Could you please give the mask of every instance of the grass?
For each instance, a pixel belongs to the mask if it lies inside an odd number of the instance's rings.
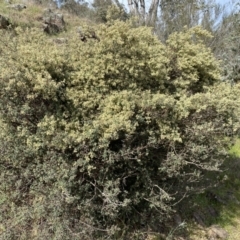
[[[182,219],[187,222],[184,229],[180,229],[180,232],[176,227],[172,227],[172,231],[176,229],[174,236],[165,236],[165,238],[155,235],[149,236],[148,240],[159,240],[163,239],[174,240],[209,240],[208,232],[208,228],[212,225],[218,225],[227,231],[229,234],[228,240],[240,240],[240,139],[237,139],[234,144],[231,148],[229,152],[231,157],[225,161],[224,168],[225,170],[218,175],[219,181],[219,185],[211,190],[219,199],[223,199],[223,202],[214,200],[213,198],[210,198],[208,194],[204,193],[198,195],[193,197],[190,202],[191,206],[194,206],[193,209],[189,209],[189,201],[187,202],[186,209],[185,208],[182,215]],[[217,216],[212,216],[205,213],[205,226],[201,226],[193,220],[193,212],[196,211],[204,212],[210,206],[215,209],[218,214]],[[216,173],[209,177],[216,178]]]
[[[32,4],[30,0],[27,5],[26,4],[27,8],[21,11],[18,11],[9,7],[9,5],[4,2],[1,2],[0,5],[0,14],[4,15],[4,16],[9,18],[10,21],[13,26],[30,27],[40,27],[41,25],[42,24],[38,21],[38,17],[41,16],[41,15],[43,11],[43,7],[39,5],[33,4]]]
[[[237,139],[236,142],[230,150],[229,153],[234,157],[235,156],[236,157],[240,157],[240,139]]]
[[[45,9],[49,7],[48,5],[37,5],[32,2],[30,0],[26,3],[27,8],[21,11],[18,11],[8,7],[10,6],[3,1],[0,1],[0,14],[4,15],[4,16],[9,18],[10,21],[13,26],[19,26],[25,28],[29,27],[33,27],[42,28],[43,24],[41,19],[43,15]],[[63,13],[64,19],[66,23],[67,32],[63,32],[59,34],[58,33],[58,37],[62,37],[71,35],[71,31],[76,31],[76,27],[80,26],[84,23],[92,24],[94,23],[89,21],[91,20],[80,18],[70,14],[63,10],[59,12]],[[21,4],[21,1],[17,2]],[[60,10],[56,10],[57,13]]]
[[[234,197],[231,202],[227,205],[222,207],[222,212],[221,210],[220,216],[218,220],[219,224],[224,227],[224,229],[228,231],[229,235],[229,240],[239,240],[240,238],[240,139],[237,139],[235,145],[230,149],[230,153],[232,157],[231,161],[229,165],[228,174],[228,178],[225,184],[229,189],[233,191],[234,195]]]
[[[211,206],[217,210],[220,216],[213,218],[210,217],[206,219],[206,227],[200,227],[193,223],[190,223],[188,231],[190,234],[188,239],[195,240],[203,240],[208,239],[206,234],[207,230],[207,227],[213,224],[217,224],[226,230],[229,234],[228,240],[240,240],[240,139],[237,139],[235,143],[231,148],[229,152],[231,156],[225,163],[224,166],[226,170],[220,175],[220,183],[218,187],[212,190],[216,195],[223,199],[227,197],[226,204],[220,202],[209,199],[206,194],[201,194],[194,198],[195,203],[199,209],[203,208],[207,206]]]

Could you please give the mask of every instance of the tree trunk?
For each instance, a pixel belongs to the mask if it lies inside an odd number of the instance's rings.
[[[133,15],[137,15],[142,19],[145,24],[152,25],[156,22],[157,17],[157,13],[158,7],[160,3],[160,0],[152,0],[150,6],[148,13],[146,10],[146,5],[145,0],[128,0],[128,4],[130,12]]]
[[[160,0],[152,0],[148,15],[148,25],[155,25],[157,19],[157,15],[158,7],[160,3]]]

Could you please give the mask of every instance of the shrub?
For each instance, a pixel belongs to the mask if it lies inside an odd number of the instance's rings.
[[[164,46],[151,33],[151,29],[145,27],[133,28],[130,23],[117,21],[111,24],[100,26],[97,32],[100,42],[90,38],[85,42],[80,41],[78,36],[72,36],[67,43],[60,46],[49,41],[45,35],[33,29],[18,30],[15,36],[6,36],[0,46],[0,65],[2,70],[0,74],[0,112],[2,120],[1,143],[1,207],[3,211],[0,222],[3,229],[1,233],[3,239],[15,239],[19,237],[29,239],[103,239],[109,237],[113,239],[133,238],[134,232],[146,225],[152,227],[164,223],[174,209],[175,205],[185,196],[198,192],[209,185],[204,176],[207,171],[218,171],[222,161],[226,156],[223,129],[233,127],[238,129],[237,120],[239,101],[237,97],[240,90],[238,84],[234,89],[220,81],[218,64],[209,50],[202,43],[201,36],[207,37],[207,32],[198,27],[179,33],[173,34]]]

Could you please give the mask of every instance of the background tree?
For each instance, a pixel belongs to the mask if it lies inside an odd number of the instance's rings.
[[[111,0],[94,0],[92,5],[94,8],[95,9],[98,21],[103,22],[107,22],[107,12],[109,7],[113,5],[113,1]]]
[[[215,29],[220,17],[224,12],[224,8],[220,4],[216,4],[214,0],[201,1],[191,0],[184,0],[178,1],[172,0],[162,1],[160,7],[160,11],[159,15],[158,20],[155,28],[158,35],[162,41],[165,41],[171,33],[176,32],[182,31],[185,26],[189,28],[200,25],[200,26],[214,34]]]
[[[149,10],[147,12],[146,4],[145,0],[128,0],[128,5],[130,12],[130,14],[135,15],[136,15],[140,18],[140,22],[141,24],[146,23],[149,25],[150,25],[154,24],[157,18],[158,9],[160,2],[160,0],[152,0],[150,6]]]
[[[232,9],[229,9],[230,13],[226,14],[223,18],[215,32],[215,40],[213,44],[213,50],[215,54],[218,58],[222,60],[223,78],[225,81],[229,81],[233,84],[240,81],[240,41],[239,43],[240,35],[240,7],[239,3],[235,0],[235,4],[232,5]]]
[[[111,16],[116,19],[125,20],[128,18],[128,15],[125,8],[123,4],[119,4],[121,3],[117,0],[103,0],[105,1],[98,0],[94,0],[92,5],[95,11],[96,16],[98,21],[106,23],[111,17]],[[115,15],[115,17],[112,16]]]
[[[87,1],[81,0],[75,1],[77,0],[65,0],[60,2],[59,1],[60,8],[66,10],[70,13],[82,18],[89,18],[91,19],[93,15],[93,12],[91,8],[89,7],[89,3]]]
[[[223,13],[223,7],[219,4],[215,4],[217,3],[213,0],[152,0],[149,5],[149,8],[146,7],[146,0],[128,0],[128,4],[130,11],[131,15],[137,15],[140,19],[140,24],[146,25],[154,27],[154,32],[159,36],[161,40],[165,41],[171,33],[180,31],[186,26],[189,28],[200,25],[207,30],[213,32],[215,26],[218,20],[219,22],[219,18]]]
[[[50,7],[57,7],[60,2],[61,4],[61,1],[49,0],[32,0],[32,2],[34,2],[36,4],[44,5],[48,5]]]

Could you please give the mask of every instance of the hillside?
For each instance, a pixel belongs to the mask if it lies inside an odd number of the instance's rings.
[[[93,6],[68,1],[60,10],[54,4],[20,1],[0,1],[0,172],[0,240],[30,239],[89,240],[96,239],[189,240],[240,239],[240,144],[239,137],[240,91],[237,51],[220,60],[216,57],[223,51],[227,54],[238,46],[234,35],[221,42],[218,35],[235,27],[224,20],[219,32],[200,26],[183,27],[180,31],[166,32],[165,38],[150,24],[142,24],[142,19],[130,16],[120,4],[104,1],[104,6],[97,0]],[[226,59],[231,56],[232,62]]]

